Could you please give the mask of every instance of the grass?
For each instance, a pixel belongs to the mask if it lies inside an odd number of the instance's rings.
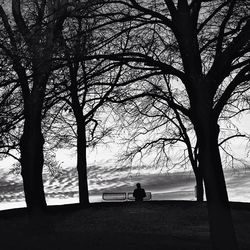
[[[2,250],[41,250],[60,250],[73,249],[90,250],[109,249],[128,250],[141,249],[146,250],[193,249],[201,250],[211,249],[206,203],[199,204],[195,202],[185,201],[152,201],[139,204],[132,202],[110,203],[97,203],[93,204],[88,208],[81,209],[76,205],[52,206],[48,208],[48,212],[44,215],[40,215],[35,218],[30,219],[25,209],[17,209],[2,211],[0,213],[0,229],[1,241],[0,246]],[[232,212],[240,249],[250,249],[250,204],[240,203],[232,203]]]

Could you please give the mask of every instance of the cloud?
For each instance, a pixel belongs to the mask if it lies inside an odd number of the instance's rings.
[[[195,180],[193,174],[189,172],[173,173],[160,173],[154,170],[148,168],[134,169],[127,167],[93,165],[88,168],[89,181],[89,191],[91,196],[98,196],[100,202],[100,197],[103,192],[130,192],[134,190],[136,182],[140,182],[147,191],[151,191],[153,195],[153,199],[181,199],[194,200],[194,192]],[[45,192],[48,199],[56,200],[63,199],[75,199],[76,203],[78,199],[78,176],[75,168],[69,168],[63,169],[55,176],[44,174],[44,182]],[[249,171],[240,170],[235,173],[230,170],[226,170],[225,174],[229,197],[233,201],[241,201],[250,202],[250,195],[248,191],[250,188],[250,178]],[[0,179],[0,183],[1,187],[0,192],[0,202],[23,201],[24,199],[22,180],[20,175],[16,176],[7,172],[2,171],[3,173]]]

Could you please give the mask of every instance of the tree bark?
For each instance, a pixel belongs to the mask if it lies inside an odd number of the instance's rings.
[[[212,120],[208,113],[204,112],[199,114],[201,123],[196,128],[197,137],[199,145],[199,161],[204,179],[208,210],[211,238],[213,243],[214,249],[223,249],[234,250],[238,249],[237,242],[231,215],[230,205],[228,199],[227,191],[221,161],[218,142],[219,127],[216,122]]]
[[[79,201],[81,206],[87,206],[89,203],[88,182],[87,173],[87,166],[86,147],[87,149],[86,140],[86,136],[85,125],[84,121],[79,121],[79,119],[77,119],[77,167],[78,175],[79,195]]]
[[[218,117],[213,113],[214,101],[218,83],[214,76],[218,76],[218,74],[204,76],[201,57],[197,35],[197,31],[190,14],[190,9],[187,1],[178,1],[178,11],[173,16],[173,20],[175,24],[175,35],[178,42],[186,78],[184,82],[190,101],[190,117],[196,133],[199,150],[198,158],[199,166],[202,175],[204,179],[205,189],[208,207],[210,230],[211,238],[213,243],[214,249],[225,249],[234,250],[238,249],[227,193],[218,144],[219,127],[217,124]]]
[[[87,161],[86,150],[87,146],[86,137],[86,125],[82,107],[79,100],[78,89],[77,75],[78,69],[78,62],[75,62],[74,67],[71,63],[70,68],[70,74],[71,82],[70,91],[72,103],[71,104],[76,121],[77,131],[77,164],[78,178],[79,196],[79,200],[80,206],[88,206],[89,204],[88,184],[87,169]]]
[[[197,167],[194,172],[196,181],[196,199],[199,203],[200,202],[204,201],[204,192],[203,183],[203,179],[201,171],[199,167]]]
[[[25,102],[25,111],[24,109],[25,117],[24,128],[20,143],[21,157],[21,174],[22,174],[24,190],[26,202],[28,209],[32,210],[37,209],[43,209],[46,207],[46,203],[43,184],[43,180],[42,176],[44,159],[43,153],[43,149],[44,139],[41,130],[41,119],[42,101],[43,99],[35,90]]]

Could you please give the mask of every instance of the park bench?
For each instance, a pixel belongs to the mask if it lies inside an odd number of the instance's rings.
[[[133,197],[133,193],[131,192],[125,193],[127,192],[106,192],[102,194],[102,199],[105,201],[132,201],[136,199]],[[144,197],[143,201],[148,201],[152,199],[152,195],[151,192],[146,192],[146,197]]]

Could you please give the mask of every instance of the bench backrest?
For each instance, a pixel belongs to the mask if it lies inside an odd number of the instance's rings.
[[[131,192],[127,193],[125,192],[106,192],[102,194],[102,199],[107,201],[116,200],[129,200],[131,201],[136,199],[133,197],[133,193]],[[150,200],[152,199],[152,195],[151,192],[146,192],[146,197],[142,200],[148,201],[146,200]]]
[[[102,199],[105,200],[126,200],[126,192],[117,192],[115,193],[103,193],[102,195]]]

